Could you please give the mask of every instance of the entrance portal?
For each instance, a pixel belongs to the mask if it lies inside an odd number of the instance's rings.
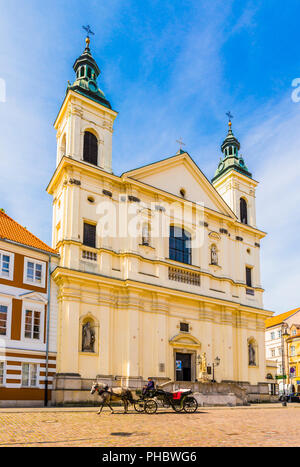
[[[192,355],[190,354],[180,353],[176,353],[176,381],[183,381],[190,382],[191,380],[191,359]]]

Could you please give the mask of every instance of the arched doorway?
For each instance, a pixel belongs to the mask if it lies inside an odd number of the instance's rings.
[[[189,334],[181,333],[172,338],[169,342],[173,349],[173,353],[174,369],[173,377],[174,381],[188,382],[192,382],[196,381],[197,373],[197,356],[199,353],[201,348],[201,344],[198,339]]]

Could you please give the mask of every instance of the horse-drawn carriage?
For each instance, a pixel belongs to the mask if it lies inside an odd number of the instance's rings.
[[[124,412],[127,414],[129,403],[133,404],[136,412],[140,413],[155,414],[159,408],[171,408],[176,412],[195,413],[199,407],[197,401],[193,396],[192,390],[179,390],[175,392],[167,392],[161,389],[148,390],[139,398],[134,398],[132,392],[129,388],[120,387],[116,388],[112,388],[102,383],[95,382],[92,387],[91,394],[98,393],[100,404],[100,408],[98,414],[100,414],[105,406],[109,407],[112,413],[115,413],[111,405],[112,402],[122,402],[124,405]]]
[[[190,390],[179,390],[175,392],[167,392],[161,389],[155,389],[146,391],[144,395],[138,400],[134,402],[134,408],[138,413],[142,413],[153,414],[157,412],[158,408],[171,408],[178,413],[182,412],[189,413],[195,413],[198,408],[198,404],[197,400],[192,396],[193,392]]]

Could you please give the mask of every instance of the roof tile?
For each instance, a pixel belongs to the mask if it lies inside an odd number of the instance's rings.
[[[269,318],[265,321],[266,327],[267,328],[269,328],[280,324],[286,319],[298,311],[300,311],[300,308],[296,308],[296,309],[277,315],[271,318]]]
[[[0,239],[4,239],[12,241],[41,250],[55,254],[57,254],[57,252],[42,241],[10,217],[3,211],[0,211]]]

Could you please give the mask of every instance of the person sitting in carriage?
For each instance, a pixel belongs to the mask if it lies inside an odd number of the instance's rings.
[[[148,379],[148,383],[143,388],[143,390],[142,393],[144,397],[146,393],[151,390],[155,389],[155,384],[152,378],[150,376]]]

